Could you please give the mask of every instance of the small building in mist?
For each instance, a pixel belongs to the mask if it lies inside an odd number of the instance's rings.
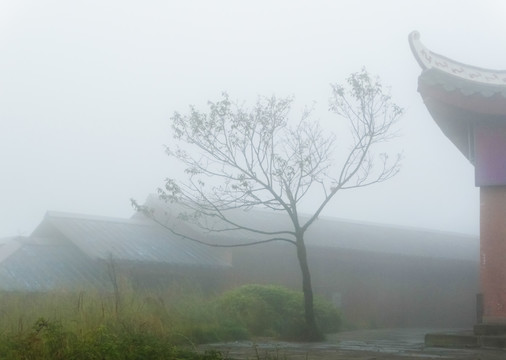
[[[55,289],[91,288],[109,290],[115,281],[126,281],[135,289],[158,289],[182,282],[213,292],[249,283],[277,284],[300,290],[301,279],[294,246],[287,243],[275,243],[246,247],[215,249],[178,237],[164,227],[140,214],[135,214],[131,219],[120,219],[49,212],[30,236],[13,238],[0,242],[0,289],[11,291],[45,291]],[[322,217],[307,231],[306,238],[309,264],[315,293],[325,297],[341,308],[345,321],[349,326],[364,327],[398,327],[429,326],[460,327],[472,325],[475,320],[474,298],[479,288],[479,239],[473,236],[412,228],[374,224]],[[251,240],[245,232],[220,233],[210,234],[176,220],[177,208],[162,208],[156,203],[158,213],[171,224],[178,223],[179,229],[214,243],[239,243]],[[278,228],[289,220],[281,214],[258,210],[238,211],[234,217],[266,230]]]
[[[128,281],[130,286],[137,289],[144,288],[156,289],[166,287],[175,282],[194,282],[204,287],[214,287],[223,278],[223,274],[230,266],[223,255],[205,247],[178,239],[166,229],[146,218],[121,219],[54,212],[48,212],[42,221],[30,236],[7,239],[0,246],[0,289],[12,291],[43,291],[63,289],[68,290],[98,289],[106,291],[114,286],[117,281]]]

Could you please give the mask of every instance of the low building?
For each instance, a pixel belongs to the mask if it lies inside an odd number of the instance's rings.
[[[203,290],[216,291],[248,283],[278,284],[297,289],[301,288],[301,278],[294,245],[281,242],[247,247],[221,248],[209,247],[176,235],[170,228],[214,244],[231,244],[246,243],[255,238],[243,231],[234,232],[207,233],[178,219],[176,207],[166,208],[155,202],[158,223],[138,213],[129,219],[120,219],[49,212],[29,237],[12,238],[0,243],[0,290],[43,291],[61,288],[81,288],[110,289],[119,276],[125,279],[135,288],[160,288],[176,282],[189,282],[199,285]],[[322,217],[312,225],[305,236],[314,292],[332,301],[341,308],[346,322],[351,326],[364,327],[433,326],[462,327],[472,325],[476,318],[474,297],[479,290],[479,237],[412,228],[374,224]],[[235,219],[266,230],[278,229],[284,225],[289,226],[289,220],[282,214],[260,210],[236,211]]]
[[[43,291],[61,288],[71,289],[95,288],[104,289],[111,288],[111,281],[117,281],[117,276],[126,276],[131,284],[135,288],[164,286],[173,281],[197,280],[208,288],[222,281],[223,274],[230,266],[223,255],[206,247],[177,238],[166,229],[146,218],[121,219],[53,212],[48,212],[43,220],[29,237],[12,238],[0,246],[0,290]]]

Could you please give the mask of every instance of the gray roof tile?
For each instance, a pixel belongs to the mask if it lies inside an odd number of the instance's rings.
[[[34,231],[33,235],[37,236],[66,238],[76,245],[82,251],[92,258],[106,260],[110,258],[126,261],[165,263],[176,265],[219,267],[228,266],[219,253],[205,246],[191,242],[176,236],[166,229],[148,219],[115,219],[63,213],[48,212],[40,226]]]

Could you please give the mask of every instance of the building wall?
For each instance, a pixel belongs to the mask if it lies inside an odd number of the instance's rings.
[[[230,268],[218,268],[178,265],[158,263],[143,263],[119,261],[114,263],[114,269],[111,269],[110,263],[104,261],[102,264],[107,273],[107,277],[110,281],[112,273],[115,273],[119,281],[126,281],[133,290],[163,291],[169,289],[186,289],[209,294],[219,293],[224,290],[229,282],[229,276]]]
[[[474,325],[476,320],[475,299],[479,289],[479,264],[472,261],[405,256],[344,249],[309,247],[308,254],[314,291],[332,301],[341,308],[346,322],[352,327],[417,327],[428,326],[451,327],[468,327]],[[236,286],[245,283],[270,283],[283,285],[300,290],[301,280],[294,247],[289,245],[269,245],[257,247],[234,249],[233,276],[230,283]]]

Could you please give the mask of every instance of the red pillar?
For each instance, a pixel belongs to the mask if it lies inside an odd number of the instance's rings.
[[[506,324],[506,186],[482,186],[480,190],[480,264],[481,290],[483,297],[483,324]]]

